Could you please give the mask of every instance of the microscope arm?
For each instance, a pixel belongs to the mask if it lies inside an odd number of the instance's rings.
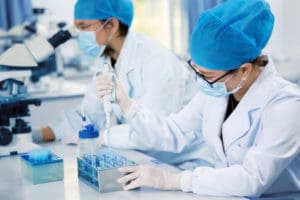
[[[33,37],[26,41],[22,44],[15,44],[0,55],[0,64],[9,67],[37,67],[39,62],[42,62],[52,54],[53,54],[55,48],[69,40],[71,37],[76,35],[76,31],[72,27],[71,29],[59,31],[48,40],[43,37],[38,35]]]

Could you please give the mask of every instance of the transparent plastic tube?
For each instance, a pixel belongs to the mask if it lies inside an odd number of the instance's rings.
[[[111,79],[113,83],[113,87],[111,93],[103,97],[103,103],[105,115],[106,120],[106,124],[107,134],[111,133],[110,132],[111,122],[112,104],[114,101],[115,103],[115,79],[114,72],[111,66],[107,63],[105,63],[104,66],[103,70],[101,74],[106,76],[110,79]]]

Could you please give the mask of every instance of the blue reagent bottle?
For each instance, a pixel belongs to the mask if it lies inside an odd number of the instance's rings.
[[[96,155],[97,151],[100,146],[99,139],[99,134],[98,130],[95,129],[93,124],[88,124],[84,126],[82,130],[79,131],[79,138],[78,142],[79,148],[79,156],[90,164],[95,165],[96,159]]]

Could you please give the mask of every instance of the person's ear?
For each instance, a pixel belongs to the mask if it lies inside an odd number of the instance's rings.
[[[110,27],[112,33],[117,33],[119,29],[120,24],[119,20],[115,18],[111,18],[109,22],[108,23],[108,24]]]
[[[252,64],[250,63],[245,63],[242,65],[241,66],[239,70],[241,74],[241,77],[243,77],[243,79],[247,79],[249,76],[253,68]]]

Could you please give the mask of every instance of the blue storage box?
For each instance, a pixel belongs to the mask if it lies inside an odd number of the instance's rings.
[[[27,154],[23,155],[20,156],[22,171],[23,175],[31,182],[34,184],[37,184],[50,182],[63,180],[64,176],[63,159],[49,151],[51,153],[45,157],[40,158],[36,159],[33,157],[35,156],[31,157]]]
[[[129,166],[133,166],[137,164],[134,161],[130,160],[126,157],[125,157],[110,149],[100,149],[95,156],[85,157],[84,158],[80,157],[77,158],[78,175],[79,179],[101,193],[110,192],[123,190],[122,185],[116,180],[124,175],[118,171],[118,167]]]

